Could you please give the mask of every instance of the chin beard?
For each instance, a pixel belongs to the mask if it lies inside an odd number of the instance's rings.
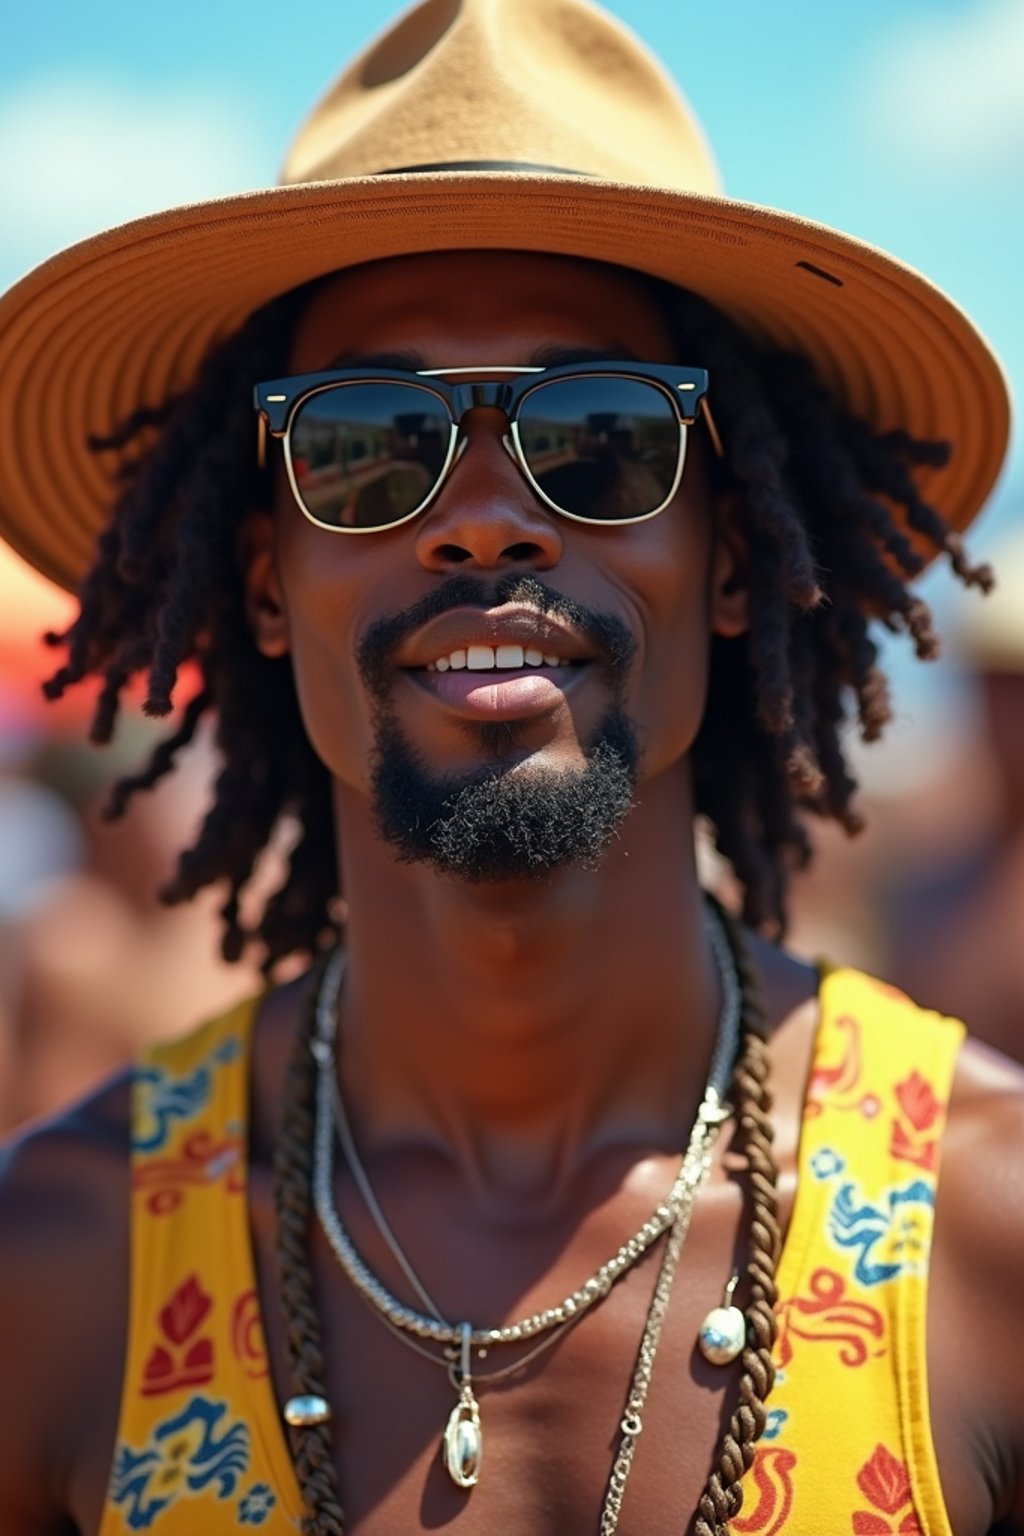
[[[379,715],[373,782],[375,820],[379,833],[404,862],[425,862],[439,871],[473,882],[538,879],[569,865],[594,867],[633,806],[639,756],[633,726],[618,704],[603,719],[580,765],[562,768],[533,768],[506,756],[469,775],[439,777],[432,775],[390,715]]]

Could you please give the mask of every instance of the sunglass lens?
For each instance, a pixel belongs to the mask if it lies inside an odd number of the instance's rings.
[[[336,384],[312,394],[299,406],[290,427],[291,466],[298,495],[309,516],[324,526],[355,529],[380,529],[408,517],[425,501],[438,482],[448,455],[451,435],[449,415],[437,395],[416,385],[382,381],[378,383]]]
[[[523,400],[518,417],[519,445],[532,475],[548,500],[567,513],[597,521],[621,521],[645,516],[664,504],[673,491],[680,468],[683,428],[668,396],[659,387],[643,380],[611,375],[595,375],[552,380],[537,387]]]

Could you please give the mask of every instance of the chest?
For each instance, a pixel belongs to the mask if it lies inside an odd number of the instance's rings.
[[[711,1368],[695,1348],[705,1311],[719,1300],[739,1203],[738,1191],[722,1186],[694,1220],[656,1345],[640,1354],[665,1245],[659,1244],[617,1284],[611,1294],[572,1328],[534,1340],[552,1343],[528,1360],[529,1346],[498,1346],[473,1364],[483,1450],[479,1481],[470,1491],[455,1487],[441,1460],[442,1435],[458,1396],[445,1370],[394,1337],[353,1291],[322,1241],[313,1244],[313,1269],[341,1498],[349,1528],[366,1536],[386,1536],[455,1522],[465,1536],[519,1535],[588,1536],[599,1529],[614,1464],[622,1446],[621,1424],[632,1391],[639,1386],[644,1402],[618,1530],[686,1531],[706,1481],[722,1424],[734,1405],[740,1367]],[[257,1237],[257,1257],[278,1401],[292,1390],[277,1305],[276,1281],[270,1253]],[[503,1293],[513,1259],[500,1251],[479,1254],[472,1274],[479,1319]],[[555,1263],[513,1313],[522,1316],[572,1290],[581,1279],[578,1252],[571,1270]]]
[[[531,1362],[491,1383],[490,1374],[507,1369],[506,1351],[496,1350],[477,1366],[475,1382],[483,1453],[478,1484],[470,1491],[454,1486],[441,1456],[443,1431],[458,1397],[445,1372],[422,1361],[386,1333],[361,1309],[344,1303],[334,1315],[327,1345],[327,1376],[334,1413],[334,1446],[343,1506],[352,1529],[373,1536],[431,1528],[454,1521],[466,1536],[522,1535],[587,1536],[599,1530],[613,1467],[622,1445],[621,1423],[633,1385],[658,1260],[640,1267],[592,1316]],[[622,1530],[685,1531],[706,1479],[723,1415],[734,1398],[738,1368],[716,1374],[693,1355],[700,1303],[680,1292],[665,1322],[657,1352],[641,1372],[647,1394],[623,1503]]]

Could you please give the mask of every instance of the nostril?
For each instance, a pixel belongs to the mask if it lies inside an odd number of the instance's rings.
[[[502,553],[504,558],[511,562],[515,562],[536,560],[541,553],[540,546],[532,542],[521,542],[507,547]]]
[[[472,558],[471,552],[463,547],[455,544],[443,544],[436,549],[436,554],[439,559],[452,564],[464,563]]]

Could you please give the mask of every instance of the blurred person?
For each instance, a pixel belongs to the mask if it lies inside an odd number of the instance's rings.
[[[145,1043],[180,1031],[181,1017],[197,1017],[228,1005],[256,985],[258,972],[225,964],[217,949],[217,903],[212,893],[190,905],[169,909],[155,895],[174,865],[168,840],[180,845],[198,823],[209,772],[208,754],[199,751],[181,775],[131,807],[116,828],[105,823],[95,760],[86,760],[86,747],[55,738],[41,744],[16,774],[0,780],[0,832],[7,852],[0,897],[0,979],[10,1043],[0,1122],[5,1129],[66,1103],[131,1058]],[[125,764],[125,750],[144,751],[153,730],[128,730],[113,761]]]
[[[926,280],[844,235],[722,196],[697,123],[671,80],[629,32],[583,0],[426,0],[355,60],[301,129],[278,189],[175,211],[100,237],[29,277],[0,304],[6,390],[0,401],[0,527],[38,565],[82,594],[50,692],[100,678],[93,735],[110,737],[126,683],[143,673],[149,714],[169,716],[179,667],[191,662],[200,682],[149,762],[114,786],[119,806],[163,780],[213,710],[221,759],[211,809],[166,893],[175,903],[220,888],[226,953],[304,969],[195,1033],[143,1054],[135,1071],[11,1148],[1,1188],[0,1523],[19,1531],[403,1533],[457,1521],[460,1532],[781,1531],[1007,1532],[1024,1530],[1024,1400],[1017,1316],[1024,1205],[1003,1174],[1024,1149],[1021,1074],[897,992],[848,969],[804,966],[782,948],[789,873],[808,856],[805,814],[857,827],[844,727],[876,739],[890,718],[874,627],[902,629],[924,659],[937,639],[911,578],[940,554],[967,587],[991,584],[961,542],[1003,459],[1009,410],[998,367],[968,320]],[[743,920],[702,893],[693,851],[698,817],[730,871]],[[282,817],[293,833],[281,885],[247,913],[250,881]]]
[[[887,935],[886,973],[926,1004],[946,1007],[961,1017],[980,1038],[1009,1054],[1024,1059],[1024,533],[1018,532],[997,545],[992,554],[1000,575],[999,585],[983,606],[964,611],[955,632],[957,654],[972,690],[978,725],[976,748],[965,742],[957,780],[964,806],[971,808],[951,844],[932,817],[927,851],[912,863],[912,876],[896,871],[877,893]]]
[[[211,898],[170,911],[155,895],[199,817],[209,774],[208,754],[199,751],[186,770],[153,796],[137,802],[115,828],[103,822],[104,781],[111,772],[122,771],[152,744],[159,727],[138,718],[129,719],[113,754],[102,759],[82,740],[95,699],[69,697],[58,707],[45,703],[41,688],[47,657],[40,635],[70,621],[72,604],[67,596],[0,549],[0,846],[5,851],[0,868],[0,1131],[66,1103],[131,1058],[143,1042],[179,1031],[181,1019],[224,1007],[246,991],[246,978],[217,954],[215,901]]]

